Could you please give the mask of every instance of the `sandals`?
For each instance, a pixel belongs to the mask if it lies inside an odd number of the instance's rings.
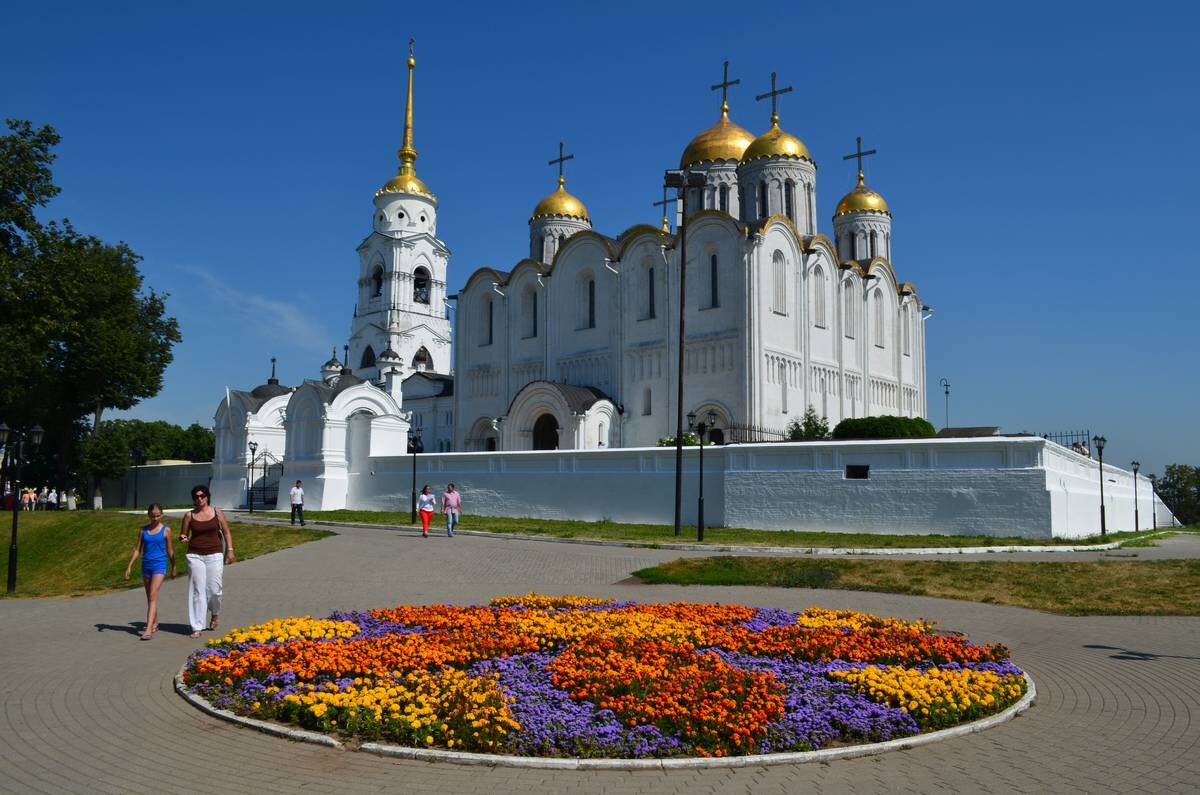
[[[201,637],[201,633],[198,631],[193,631],[189,636],[189,638],[196,639],[202,638]]]
[[[216,631],[219,626],[219,617],[213,616],[211,619],[208,629],[212,631]]]
[[[153,636],[153,631],[148,631],[143,633],[140,637],[140,641],[147,641],[152,640]]]

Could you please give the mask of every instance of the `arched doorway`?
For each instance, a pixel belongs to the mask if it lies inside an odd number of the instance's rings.
[[[559,426],[555,417],[551,414],[546,413],[538,417],[533,428],[533,450],[556,450],[559,446]]]

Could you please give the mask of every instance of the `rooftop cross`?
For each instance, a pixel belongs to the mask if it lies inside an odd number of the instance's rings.
[[[559,171],[559,185],[562,186],[565,181],[563,169],[563,164],[569,160],[574,159],[574,155],[564,155],[564,143],[560,141],[559,146],[559,157],[555,159],[550,160],[548,164],[553,165],[557,164]]]
[[[781,89],[777,89],[776,84],[776,80],[777,76],[776,72],[771,72],[771,91],[756,96],[756,101],[760,101],[769,96],[772,102],[772,115],[771,124],[778,124],[777,103],[777,97],[783,94],[793,92],[793,87],[789,86]]]
[[[663,191],[663,197],[662,201],[654,202],[652,206],[662,206],[663,210],[662,231],[666,232],[670,231],[667,213],[667,206],[678,201],[676,197],[668,198],[667,194],[668,188],[664,184]]]
[[[725,61],[723,67],[723,82],[711,86],[711,90],[722,89],[722,113],[728,113],[727,93],[728,87],[740,84],[740,78],[730,81],[728,77],[729,65],[729,61]]]
[[[861,145],[861,138],[859,135],[856,139],[856,152],[843,157],[843,160],[857,159],[858,163],[858,176],[861,184],[863,178],[862,161],[864,157],[877,154],[877,150],[874,149],[863,151]]]

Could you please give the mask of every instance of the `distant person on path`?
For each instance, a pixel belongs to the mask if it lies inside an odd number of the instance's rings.
[[[453,483],[449,483],[442,497],[441,504],[441,511],[446,517],[448,537],[454,537],[454,529],[460,521],[462,506],[461,492],[456,491]]]
[[[47,509],[48,497],[48,486],[43,486],[37,496],[37,509],[43,511]]]
[[[140,639],[144,641],[151,640],[158,627],[158,596],[160,588],[167,573],[173,580],[176,574],[175,556],[169,527],[162,524],[162,506],[158,503],[151,503],[147,512],[150,523],[139,530],[137,540],[124,574],[124,579],[129,580],[133,564],[140,554],[142,558],[142,578],[148,602],[146,625]]]
[[[59,493],[56,488],[52,487],[48,495],[48,507],[50,510],[57,511],[59,506]]]
[[[422,537],[428,537],[428,529],[436,507],[436,499],[431,493],[431,487],[425,483],[417,500],[417,507],[422,523]]]
[[[230,530],[223,513],[210,505],[210,491],[206,485],[198,485],[191,490],[195,508],[184,515],[180,541],[188,544],[189,588],[188,608],[190,625],[192,629],[191,638],[198,638],[206,623],[206,613],[212,613],[207,629],[218,630],[222,596],[223,567],[234,563],[235,558]]]
[[[301,526],[305,526],[303,510],[304,502],[304,493],[301,480],[297,480],[294,487],[290,491],[291,519],[291,525],[295,526],[298,515]]]

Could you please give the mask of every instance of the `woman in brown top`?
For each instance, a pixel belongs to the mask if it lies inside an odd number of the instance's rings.
[[[211,621],[207,623],[208,629],[218,629],[222,595],[223,564],[233,564],[235,558],[230,530],[223,513],[210,505],[210,491],[206,485],[198,485],[191,490],[195,508],[184,516],[181,530],[180,541],[188,544],[187,558],[189,572],[188,611],[192,638],[198,638],[205,627],[207,614],[211,612]]]

